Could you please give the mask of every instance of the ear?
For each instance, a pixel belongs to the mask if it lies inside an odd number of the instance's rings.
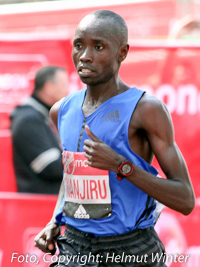
[[[119,61],[120,62],[124,61],[124,60],[126,57],[128,53],[129,49],[129,44],[124,44],[126,45],[122,45],[120,48]]]

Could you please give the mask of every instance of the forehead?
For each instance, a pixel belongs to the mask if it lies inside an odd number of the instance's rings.
[[[116,27],[114,22],[113,19],[109,18],[96,18],[95,16],[91,15],[87,16],[79,23],[75,33],[74,39],[78,38],[82,38],[86,37],[109,41],[109,40],[113,41],[114,40],[118,42],[117,35],[117,27]]]

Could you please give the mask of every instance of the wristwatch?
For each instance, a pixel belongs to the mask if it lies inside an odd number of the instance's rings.
[[[132,174],[133,170],[134,170],[133,163],[127,159],[123,161],[122,161],[118,167],[118,171],[116,176],[118,180],[121,180],[126,177]]]

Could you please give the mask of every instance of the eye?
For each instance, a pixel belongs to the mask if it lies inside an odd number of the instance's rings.
[[[100,44],[97,44],[95,47],[96,50],[103,50],[104,48],[104,46]]]
[[[83,49],[81,48],[83,47],[82,43],[78,42],[79,43],[75,43],[74,46],[77,50]]]

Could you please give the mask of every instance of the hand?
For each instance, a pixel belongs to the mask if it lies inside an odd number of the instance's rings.
[[[117,168],[118,166],[125,158],[114,151],[111,147],[106,144],[92,133],[89,127],[86,124],[85,128],[87,135],[93,140],[87,139],[84,142],[83,150],[85,151],[85,157],[88,159],[87,164],[92,167],[101,169],[106,170],[108,170],[116,172],[118,171]]]
[[[56,251],[55,241],[58,236],[60,233],[60,229],[58,225],[53,223],[49,225],[48,225],[36,236],[34,240],[35,240],[35,246],[42,250],[43,252],[47,253],[51,253],[51,255],[54,255]]]

